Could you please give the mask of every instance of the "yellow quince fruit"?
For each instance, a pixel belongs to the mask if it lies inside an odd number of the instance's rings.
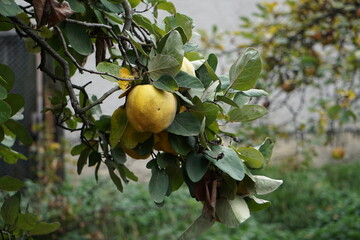
[[[127,97],[126,106],[126,114],[129,122],[132,126],[137,132],[145,132],[158,133],[170,126],[174,119],[176,114],[177,108],[177,99],[175,95],[166,91],[157,89],[152,85],[148,84],[146,85],[138,85],[133,88],[130,92]]]

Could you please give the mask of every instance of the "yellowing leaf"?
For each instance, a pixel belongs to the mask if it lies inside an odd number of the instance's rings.
[[[122,80],[118,81],[118,84],[121,89],[121,90],[125,91],[130,85],[132,80],[134,79],[134,75],[132,75],[130,71],[128,69],[123,67],[119,71],[119,76],[120,78],[129,79],[129,81],[125,80]]]

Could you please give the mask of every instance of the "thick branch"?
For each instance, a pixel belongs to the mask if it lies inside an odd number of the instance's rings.
[[[53,48],[34,31],[24,24],[21,20],[16,17],[10,17],[10,20],[18,26],[42,48],[46,50],[62,67],[64,71],[64,83],[70,97],[71,104],[75,112],[81,114],[82,112],[71,82],[70,78],[70,74],[68,62],[59,55]]]
[[[126,31],[130,31],[132,23],[132,10],[130,5],[128,1],[126,0],[124,0],[122,3],[122,5],[125,11],[125,13],[124,17],[125,21],[124,26],[122,30],[122,34],[125,35],[126,33]]]

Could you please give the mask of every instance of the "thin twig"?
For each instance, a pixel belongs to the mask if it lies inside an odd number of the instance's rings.
[[[118,87],[120,86],[116,86],[112,88],[108,91],[103,94],[100,98],[86,106],[81,109],[85,112],[87,111],[93,107],[97,105],[102,103],[105,99],[115,92],[121,89]]]
[[[65,21],[67,22],[76,24],[88,27],[99,27],[108,29],[112,29],[112,27],[108,25],[104,24],[96,23],[92,23],[80,21],[72,19],[66,19]]]

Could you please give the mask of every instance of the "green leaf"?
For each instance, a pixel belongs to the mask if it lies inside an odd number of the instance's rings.
[[[216,89],[217,89],[221,81],[217,80],[216,81],[212,82],[201,95],[201,97],[200,97],[203,102],[208,101],[213,101],[215,98],[216,93]]]
[[[176,14],[176,9],[173,3],[171,2],[160,2],[157,6],[158,9],[164,10],[170,13],[171,14]]]
[[[11,116],[12,111],[11,107],[5,102],[6,101],[0,100],[0,110],[1,108],[0,115],[0,124],[1,124],[7,121]]]
[[[24,126],[20,123],[12,119],[9,119],[9,120],[5,122],[6,127],[13,133],[14,133],[19,140],[24,144],[27,145],[31,145],[33,141],[32,137],[31,136]]]
[[[12,89],[14,84],[15,78],[15,76],[11,68],[6,65],[2,64],[0,64],[0,84],[4,87],[5,87],[8,92]]]
[[[126,31],[132,43],[136,48],[137,50],[143,54],[146,58],[150,58],[148,54],[146,53],[141,45],[132,34],[130,31]]]
[[[126,114],[126,110],[120,107],[116,110],[115,110],[111,118],[111,129],[110,133],[109,142],[112,148],[115,148],[118,144],[125,130],[128,123],[127,117]]]
[[[230,83],[230,88],[237,90],[243,91],[248,90],[254,87],[258,78],[259,74],[260,74],[262,65],[261,60],[259,53],[256,49],[252,48],[247,48],[243,54],[237,59],[230,69],[229,75],[231,84]]]
[[[106,164],[108,168],[109,174],[111,179],[117,188],[120,192],[123,192],[123,186],[120,178],[117,176],[115,172],[114,173],[115,168],[111,166],[112,165],[108,162],[106,162]]]
[[[14,94],[10,93],[4,101],[10,106],[12,110],[11,115],[12,116],[14,115],[22,109],[20,108],[23,108],[25,103],[25,99],[20,95],[18,94]]]
[[[10,176],[4,176],[0,178],[0,189],[6,191],[17,191],[25,186],[23,182],[16,178],[14,178]]]
[[[94,166],[99,162],[102,160],[101,154],[98,152],[94,150],[89,154],[89,159],[88,166],[90,167]]]
[[[142,1],[140,0],[128,0],[132,8],[134,8],[139,5],[139,3]]]
[[[328,115],[330,119],[334,120],[339,118],[340,114],[341,114],[342,108],[340,105],[335,105],[331,107],[330,107],[327,112]]]
[[[159,43],[158,46],[160,53],[163,55],[171,56],[177,60],[179,64],[179,69],[177,70],[180,70],[184,55],[184,51],[183,44],[181,36],[179,32],[175,30],[172,30],[165,36],[163,38]]]
[[[181,71],[175,76],[175,80],[177,81],[179,87],[187,89],[195,89],[204,90],[204,87],[201,81],[197,78],[183,71]]]
[[[232,200],[221,198],[217,200],[216,209],[216,214],[219,218],[221,223],[225,225],[230,228],[239,226],[239,225],[250,217],[250,211],[244,199],[238,196],[237,196]]]
[[[268,113],[268,110],[264,107],[260,105],[245,105],[241,107],[233,109],[228,113],[229,121],[230,122],[243,122],[252,121],[265,115]]]
[[[23,11],[21,9],[14,0],[0,0],[0,14],[5,16],[8,17],[9,17],[15,16]]]
[[[215,54],[211,53],[212,54],[209,54],[207,61],[209,65],[212,69],[214,71],[216,71],[217,66],[218,62],[217,56]]]
[[[7,224],[11,226],[14,225],[17,218],[20,212],[20,206],[21,196],[20,192],[17,192],[17,193],[6,199],[5,200],[2,205],[1,208],[1,216],[4,224]]]
[[[7,90],[2,86],[0,84],[0,100],[2,100],[6,98],[7,98],[8,94],[7,95]]]
[[[237,191],[237,182],[227,174],[223,174],[222,177],[221,181],[220,194],[223,197],[227,199],[232,200],[235,198]]]
[[[153,151],[154,143],[154,138],[152,134],[147,140],[141,143],[140,143],[133,149],[136,153],[137,154],[141,156],[145,156],[149,154]]]
[[[238,108],[239,106],[236,102],[232,100],[232,99],[225,96],[218,96],[215,98],[219,101],[221,101],[231,106]]]
[[[261,89],[249,89],[251,90],[243,91],[240,93],[248,97],[253,97],[268,96],[269,94],[265,91]]]
[[[80,175],[84,166],[86,165],[88,157],[90,153],[91,148],[87,148],[85,149],[81,152],[79,157],[77,161],[77,173]]]
[[[247,204],[251,212],[259,211],[264,209],[270,206],[272,204],[268,201],[263,199],[260,199],[254,196],[249,196],[245,198]]]
[[[69,4],[71,8],[74,12],[76,12],[84,14],[86,10],[86,9],[83,3],[77,0],[67,0],[67,1]]]
[[[185,230],[186,231],[182,233],[178,239],[179,240],[191,240],[196,239],[211,228],[211,227],[215,222],[215,220],[206,218],[205,217],[201,215]]]
[[[163,202],[167,192],[169,185],[169,178],[165,171],[163,170],[159,170],[156,166],[152,168],[152,175],[149,184],[149,192],[154,201],[154,202],[159,203]]]
[[[89,147],[83,143],[82,143],[78,145],[76,145],[71,149],[70,154],[73,156],[79,155],[81,152],[87,148]]]
[[[273,148],[275,143],[274,142],[271,138],[266,138],[262,144],[260,145],[259,150],[262,154],[264,157],[266,163],[268,163],[271,157]]]
[[[202,103],[196,96],[194,99],[195,106],[192,109],[191,107],[191,111],[202,116],[206,118],[206,125],[209,125],[215,121],[220,110],[219,106],[213,103],[208,102]]]
[[[173,77],[177,74],[181,66],[177,60],[174,57],[160,54],[159,54],[149,59],[150,60],[148,66],[150,76],[153,80],[157,80],[163,75],[169,75]]]
[[[171,185],[172,192],[173,192],[179,189],[183,183],[184,181],[182,174],[182,169],[178,166],[174,164],[172,164],[168,166],[167,167],[165,170],[168,176],[169,176],[169,180]]]
[[[0,16],[0,20],[1,24],[0,27],[0,31],[8,31],[14,28],[14,24],[11,23],[8,18],[4,17],[5,16]]]
[[[157,80],[153,82],[153,85],[157,88],[161,90],[164,90],[168,92],[172,92],[173,93],[179,89],[179,87],[175,79],[171,76],[167,75],[163,75]]]
[[[100,0],[100,2],[104,5],[105,9],[109,11],[109,12],[118,13],[123,13],[124,11],[124,9],[121,4],[122,0],[121,1],[117,1],[116,4],[111,2],[107,0]]]
[[[191,152],[186,158],[186,171],[189,177],[192,182],[196,182],[200,181],[207,171],[209,167],[209,163],[203,154],[198,154],[194,152]]]
[[[119,65],[107,62],[100,62],[96,67],[97,71],[101,72],[105,72],[111,74],[115,76],[119,76],[119,71],[120,73],[121,66],[119,66]],[[117,79],[114,78],[110,76],[102,75],[101,76],[105,79],[113,82],[117,82]]]
[[[184,136],[197,136],[200,132],[201,128],[201,124],[195,116],[188,112],[184,112],[176,115],[174,120],[172,124],[167,128],[167,131],[174,134]]]
[[[21,212],[18,216],[16,223],[16,227],[21,230],[25,231],[29,231],[33,229],[34,229],[35,225],[36,225],[38,218],[39,217],[33,214],[27,213],[22,214]]]
[[[111,149],[111,154],[115,162],[119,164],[124,164],[126,161],[126,155],[122,148],[121,148],[119,144],[116,147]]]
[[[249,97],[248,97],[244,95],[239,92],[237,93],[236,93],[233,99],[236,104],[240,107],[243,106],[249,101]]]
[[[283,182],[282,180],[278,180],[269,178],[265,176],[255,175],[253,176],[255,183],[255,193],[259,195],[262,195],[270,193],[276,190]]]
[[[86,27],[77,24],[69,23],[67,22],[64,29],[65,31],[66,36],[69,41],[70,44],[73,49],[80,54],[86,56],[91,54],[93,50],[92,45],[91,39],[90,38],[86,31]]]
[[[142,15],[140,14],[134,14],[133,17],[133,21],[139,25],[140,26],[144,28],[156,36],[159,36],[159,34],[155,31],[153,26],[150,20]]]
[[[169,133],[169,137],[168,137],[170,145],[173,150],[179,154],[184,156],[188,154],[192,149],[192,148],[188,143],[188,141],[189,137],[181,136]]]
[[[50,233],[54,232],[61,226],[59,222],[45,223],[47,222],[39,222],[32,228],[34,229],[30,230],[28,234],[31,236],[38,235],[46,235]]]
[[[191,38],[192,34],[192,30],[193,26],[192,23],[192,19],[187,16],[182,14],[176,13],[175,16],[169,16],[164,19],[165,24],[165,28],[167,32],[168,32],[175,28],[180,27],[183,29],[184,33],[183,40],[182,38],[183,42],[184,43],[188,42]]]
[[[231,177],[236,180],[240,181],[244,178],[245,174],[245,167],[242,161],[234,150],[228,147],[220,146],[216,146],[216,145],[211,147],[211,151],[207,150],[204,152],[206,152],[205,157],[212,163],[221,170],[226,173]]]
[[[240,147],[236,149],[238,154],[241,159],[245,160],[245,163],[248,167],[257,169],[262,167],[265,161],[264,157],[261,153],[261,152],[251,147]]]
[[[17,152],[13,150],[8,147],[1,145],[0,146],[0,157],[2,157],[5,162],[9,164],[15,164],[19,158],[20,159],[27,160],[27,158],[23,155],[22,154]]]
[[[0,125],[0,144],[3,140],[5,135],[3,127]]]

